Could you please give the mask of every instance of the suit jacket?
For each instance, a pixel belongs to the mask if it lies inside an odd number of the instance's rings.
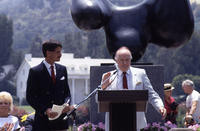
[[[152,87],[152,86],[148,78],[144,69],[134,68],[135,67],[130,67],[129,73],[130,72],[129,78],[130,82],[129,83],[128,90],[148,90],[148,95],[149,97],[148,102],[149,102],[153,105],[156,110],[159,110],[159,107],[163,106],[164,107],[163,103],[161,99],[157,93],[156,93]],[[137,112],[137,130],[138,130],[147,126],[147,124],[144,112]],[[121,90],[120,85],[118,85],[118,81],[120,76],[119,75],[120,70],[119,70],[116,75],[114,75],[110,78],[114,80],[113,81],[110,86],[105,89],[109,90]],[[109,131],[109,115],[107,111],[105,118],[106,131]],[[111,71],[111,76],[114,72],[116,71]]]
[[[54,130],[59,130],[66,129],[68,128],[68,124],[67,120],[62,119],[65,114],[62,114],[58,119],[50,121],[45,113],[46,109],[48,108],[52,108],[53,103],[54,104],[61,105],[65,103],[67,99],[71,97],[69,88],[68,83],[68,79],[66,67],[63,66],[58,64],[55,64],[56,68],[56,82],[54,85],[52,79],[46,67],[43,62],[36,66],[34,67],[29,70],[29,74],[27,82],[26,98],[28,102],[35,110],[36,111],[34,120],[33,129],[33,130],[38,131],[42,131],[49,130],[47,131]]]

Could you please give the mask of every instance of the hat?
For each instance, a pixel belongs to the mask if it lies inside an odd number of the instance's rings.
[[[167,91],[175,89],[174,88],[170,83],[166,83],[165,85],[164,83],[164,91]]]

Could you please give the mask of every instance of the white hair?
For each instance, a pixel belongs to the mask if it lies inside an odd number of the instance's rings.
[[[122,50],[125,50],[129,52],[130,54],[130,59],[132,59],[132,54],[128,47],[124,46],[121,47],[116,51],[115,56],[115,60],[117,60],[118,56],[118,52]]]
[[[188,79],[186,81],[185,79],[182,83],[182,86],[186,86],[184,85],[189,86],[194,88],[194,82]]]

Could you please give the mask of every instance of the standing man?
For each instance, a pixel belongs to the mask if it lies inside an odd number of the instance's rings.
[[[200,123],[200,96],[199,92],[198,92],[193,88],[195,87],[193,81],[186,79],[188,80],[183,81],[182,84],[182,88],[184,92],[184,93],[188,94],[187,98],[186,99],[186,114],[185,118],[186,120],[185,125],[188,126],[192,124],[199,123]]]
[[[30,69],[28,78],[27,83],[26,98],[28,102],[35,110],[36,111],[34,119],[33,127],[33,131],[66,131],[68,128],[68,124],[67,120],[63,120],[63,118],[70,109],[74,107],[69,107],[69,104],[64,104],[66,105],[61,114],[60,117],[54,120],[48,120],[55,118],[58,114],[57,112],[53,112],[52,109],[52,105],[54,104],[58,105],[62,105],[65,103],[69,103],[71,97],[69,88],[68,83],[68,79],[66,67],[55,63],[56,61],[60,61],[62,45],[58,41],[52,40],[50,40],[43,43],[42,48],[43,54],[45,58],[40,64]]]
[[[111,90],[148,90],[149,94],[149,101],[156,109],[156,110],[160,112],[163,117],[163,119],[166,115],[166,109],[165,109],[162,101],[158,94],[154,91],[150,82],[146,74],[144,69],[142,69],[131,67],[131,62],[132,56],[130,50],[126,47],[120,47],[116,52],[115,56],[115,60],[117,64],[118,71],[116,77],[117,78],[112,79],[105,81],[108,77],[114,73],[116,71],[111,71],[104,74],[103,73],[102,82],[106,81],[105,82],[102,86],[102,89]],[[144,112],[137,112],[137,130],[139,130],[147,126],[147,124]],[[106,113],[105,120],[106,127],[106,131],[109,131],[109,115],[110,114]]]

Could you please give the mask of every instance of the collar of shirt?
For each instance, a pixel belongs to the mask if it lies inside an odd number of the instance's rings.
[[[51,65],[50,64],[46,62],[46,60],[43,61],[43,62],[45,65],[51,77]],[[56,67],[54,62],[53,67],[54,65],[54,72],[56,76]]]
[[[130,75],[131,71],[130,72],[130,67],[126,72],[127,75]],[[120,69],[118,73],[120,73],[117,75],[122,76],[123,74],[123,73]]]
[[[123,90],[123,73],[119,68],[118,72],[116,84],[117,86],[115,87],[119,90]],[[130,67],[126,72],[127,79],[128,89],[133,89],[129,87],[131,87],[131,80],[130,82],[131,78],[131,72]]]

